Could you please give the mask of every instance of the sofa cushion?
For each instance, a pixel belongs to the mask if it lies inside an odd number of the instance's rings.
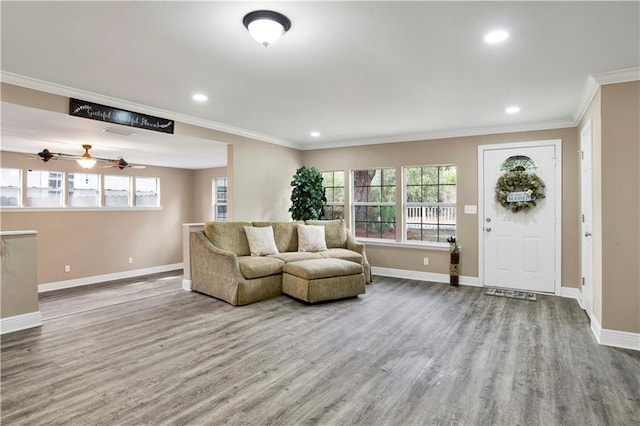
[[[294,252],[298,250],[298,237],[297,228],[298,224],[302,224],[305,222],[299,221],[293,222],[253,222],[253,227],[266,227],[271,226],[273,229],[275,242],[279,252]]]
[[[362,265],[352,262],[339,259],[320,259],[318,260],[310,260],[288,263],[283,266],[283,272],[303,279],[310,280],[360,274],[364,273]]]
[[[351,250],[340,248],[332,248],[325,251],[319,253],[322,257],[327,258],[336,258],[345,260],[361,264],[363,264],[363,256],[356,252]]]
[[[261,256],[273,254],[277,254],[279,252],[274,239],[273,227],[259,227],[245,226],[244,229],[249,244],[251,256]]]
[[[308,225],[320,225],[325,227],[325,236],[326,246],[329,248],[347,248],[347,228],[344,220],[308,220],[304,223]]]
[[[247,222],[207,222],[205,225],[205,234],[212,243],[220,249],[232,252],[239,256],[246,256],[250,255],[250,250],[246,235],[244,230],[244,226],[252,226]]]
[[[267,256],[279,259],[287,263],[300,261],[304,260],[315,259],[320,259],[324,258],[318,253],[304,252],[288,252],[284,253],[281,253]]]
[[[284,261],[276,258],[268,257],[242,256],[238,258],[238,263],[243,277],[247,279],[254,279],[274,275],[281,274],[283,270]]]
[[[298,252],[317,252],[328,249],[325,242],[325,232],[323,226],[307,225],[298,225]]]

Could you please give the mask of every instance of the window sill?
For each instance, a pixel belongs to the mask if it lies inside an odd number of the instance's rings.
[[[158,211],[163,210],[163,207],[77,207],[79,208],[73,207],[42,208],[30,207],[0,207],[0,213],[21,212],[95,212],[118,211]]]
[[[419,249],[437,251],[449,251],[449,247],[448,243],[430,243],[408,242],[399,242],[390,240],[376,239],[360,238],[356,238],[358,242],[360,242],[366,245],[386,247],[408,248],[413,249]],[[462,247],[459,248],[462,250]]]

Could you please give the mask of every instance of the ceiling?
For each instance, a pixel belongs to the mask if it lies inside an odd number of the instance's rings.
[[[590,75],[640,66],[640,2],[232,2],[1,2],[2,81],[64,92],[114,106],[125,104],[134,110],[303,149],[575,126],[590,94]],[[126,151],[126,161],[186,168],[214,167],[226,161],[226,147],[215,142],[144,132],[125,140],[104,134],[102,123],[59,115],[23,125],[22,114],[43,114],[23,107],[3,105],[2,124],[3,150],[25,151],[34,140],[41,149],[44,142],[67,144],[67,152],[90,138],[97,148]],[[281,40],[265,48],[253,40],[242,24],[244,14],[257,9],[272,9],[287,15],[293,25]],[[511,35],[503,44],[489,45],[482,41],[485,34],[492,29],[504,29]],[[190,98],[196,92],[207,94],[208,102],[198,103]],[[504,108],[518,104],[521,113],[508,115]]]

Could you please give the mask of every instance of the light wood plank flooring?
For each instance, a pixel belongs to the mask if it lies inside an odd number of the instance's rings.
[[[151,278],[146,282],[131,282],[51,294],[40,301],[46,324],[40,328],[2,336],[1,367],[1,420],[3,425],[125,425],[148,424],[213,425],[224,424],[269,425],[417,425],[421,424],[554,425],[632,425],[640,422],[640,353],[597,345],[589,330],[588,319],[574,300],[542,295],[534,302],[484,296],[483,289],[378,277],[359,298],[308,306],[284,296],[242,307],[234,307],[210,297],[180,290],[181,276]]]

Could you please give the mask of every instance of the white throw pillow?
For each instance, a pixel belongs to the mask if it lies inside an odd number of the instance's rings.
[[[314,252],[327,250],[325,239],[325,231],[324,226],[308,225],[299,224],[298,227],[298,252]]]
[[[256,227],[244,226],[245,231],[249,245],[251,256],[259,256],[275,254],[279,253],[275,242],[273,230],[272,226],[264,227]]]

